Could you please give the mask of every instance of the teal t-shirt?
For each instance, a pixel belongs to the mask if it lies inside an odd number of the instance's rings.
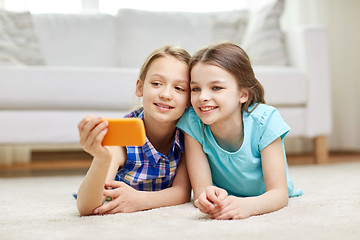
[[[233,152],[226,151],[218,145],[208,125],[202,123],[201,119],[197,115],[192,107],[188,108],[178,122],[177,127],[185,132],[192,137],[202,145],[204,151],[208,158],[211,171],[213,184],[228,191],[229,194],[241,197],[256,196],[263,194],[266,190],[263,176],[260,151],[280,136],[283,144],[283,139],[290,129],[281,116],[277,109],[268,105],[263,104],[259,104],[251,113],[243,112],[244,139],[242,145],[237,151]],[[288,192],[290,197],[302,195],[302,190],[295,191],[293,183],[288,173],[286,161],[285,150],[284,151],[286,168]],[[257,105],[249,106],[250,111]]]

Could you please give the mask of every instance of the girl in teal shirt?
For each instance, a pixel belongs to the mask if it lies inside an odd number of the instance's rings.
[[[185,132],[186,159],[190,178],[194,193],[194,205],[215,219],[239,219],[275,211],[286,206],[290,197],[301,195],[302,191],[295,191],[292,181],[288,174],[283,139],[290,129],[275,108],[265,104],[263,87],[256,79],[247,54],[239,46],[227,42],[207,47],[195,53],[190,64],[191,82],[191,107],[187,109],[179,121],[177,126]]]

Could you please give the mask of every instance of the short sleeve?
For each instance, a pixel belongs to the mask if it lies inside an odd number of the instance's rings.
[[[189,135],[197,141],[201,143],[201,139],[203,139],[202,124],[201,120],[200,119],[197,115],[192,107],[188,107],[190,108],[187,108],[182,116],[179,120],[177,124],[177,127]]]
[[[260,136],[259,147],[260,151],[262,150],[276,139],[280,137],[282,141],[286,135],[290,130],[290,128],[287,124],[283,119],[277,109],[273,107],[267,106],[267,109],[263,111],[261,122],[260,120],[259,130]],[[262,105],[265,106],[267,105]]]

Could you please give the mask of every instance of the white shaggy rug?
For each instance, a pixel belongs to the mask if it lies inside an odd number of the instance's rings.
[[[101,216],[79,217],[76,207],[76,202],[71,195],[72,191],[78,188],[83,176],[32,177],[28,178],[0,178],[0,239],[4,240],[21,239],[33,239],[37,240],[48,239],[74,239],[78,240],[105,239],[207,239],[324,239],[328,240],[339,239],[360,239],[360,161],[351,163],[334,164],[323,166],[310,165],[302,166],[290,166],[289,170],[296,186],[304,190],[304,195],[290,200],[289,206],[276,212],[243,220],[218,221],[210,219],[193,207],[191,203],[129,214],[120,214]]]

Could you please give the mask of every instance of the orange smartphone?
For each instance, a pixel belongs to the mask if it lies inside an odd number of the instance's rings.
[[[108,126],[108,131],[103,140],[101,145],[108,146],[141,146],[145,144],[146,140],[145,130],[143,121],[139,118],[112,118],[106,119],[102,119],[108,121],[109,125]]]

